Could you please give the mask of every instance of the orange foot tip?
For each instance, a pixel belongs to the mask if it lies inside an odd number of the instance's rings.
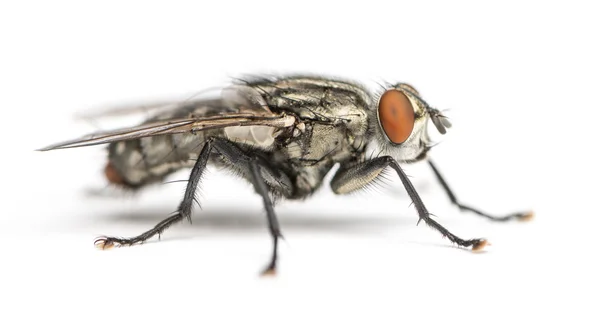
[[[534,217],[534,212],[532,211],[530,212],[529,212],[525,214],[519,218],[519,221],[531,221]]]
[[[477,252],[482,251],[486,245],[491,245],[487,240],[483,239],[473,245],[472,247],[472,251]]]
[[[96,239],[94,243],[95,247],[102,250],[110,249],[116,246],[115,245],[113,242],[106,241],[108,240],[105,238],[98,238],[100,239]]]
[[[276,276],[276,270],[273,268],[269,268],[265,270],[264,270],[261,275],[263,277],[271,277]]]

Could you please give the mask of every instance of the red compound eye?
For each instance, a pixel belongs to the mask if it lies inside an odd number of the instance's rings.
[[[396,90],[387,90],[381,97],[379,103],[378,112],[381,125],[385,133],[389,140],[396,144],[400,144],[407,140],[412,132],[414,125],[414,110],[411,103],[403,92]]]

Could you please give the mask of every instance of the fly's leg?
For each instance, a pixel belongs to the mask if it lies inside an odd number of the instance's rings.
[[[503,216],[494,216],[486,213],[474,208],[464,205],[460,203],[439,171],[434,163],[430,160],[428,160],[429,165],[433,171],[437,179],[444,189],[453,204],[457,206],[460,210],[465,211],[469,211],[486,218],[495,221],[509,221],[514,219],[522,221],[527,221],[533,219],[533,212],[522,212],[510,214]]]
[[[257,161],[252,161],[250,164],[253,184],[257,193],[259,193],[263,198],[265,211],[266,210],[270,233],[273,240],[273,248],[271,260],[267,268],[263,271],[263,275],[270,275],[275,274],[277,257],[278,240],[281,235],[280,226],[274,211],[272,202],[269,196],[269,190],[261,173],[261,169]]]
[[[288,176],[280,170],[271,167],[265,162],[255,157],[250,156],[233,143],[219,138],[209,138],[205,144],[191,172],[184,198],[175,214],[160,222],[152,229],[138,236],[130,238],[102,237],[96,240],[96,245],[103,249],[112,247],[116,245],[131,245],[137,243],[141,243],[155,235],[161,233],[169,226],[186,218],[190,219],[192,204],[195,200],[195,192],[212,150],[216,152],[222,157],[223,162],[229,165],[235,170],[252,181],[256,191],[263,197],[270,232],[273,239],[273,251],[271,261],[263,274],[274,274],[276,268],[278,240],[281,236],[280,227],[273,208],[273,204],[269,195],[270,191],[286,196],[291,196],[293,189],[292,184]]]
[[[278,242],[281,235],[280,227],[274,209],[272,201],[270,196],[270,192],[283,195],[287,197],[291,196],[293,192],[292,184],[288,176],[280,170],[272,167],[265,161],[257,157],[252,156],[240,149],[236,144],[226,140],[219,139],[215,139],[215,150],[223,157],[225,162],[232,166],[240,173],[252,182],[257,193],[262,196],[270,233],[273,240],[273,245],[271,261],[267,267],[263,272],[263,275],[270,275],[275,274],[277,258]]]
[[[257,157],[251,156],[242,150],[235,144],[226,140],[216,139],[215,144],[215,148],[228,164],[232,166],[239,172],[252,182],[257,193],[262,196],[266,212],[269,229],[273,242],[273,248],[271,260],[268,266],[263,272],[264,275],[274,274],[276,269],[278,243],[281,233],[279,225],[270,196],[270,192],[288,197],[292,195],[293,191],[292,183],[287,175],[280,170],[273,167],[263,160]]]
[[[398,163],[391,156],[383,156],[346,168],[341,168],[335,175],[331,183],[331,187],[335,193],[340,194],[348,193],[362,188],[377,179],[377,178],[385,168],[389,166],[396,171],[415,206],[420,220],[417,224],[422,220],[428,225],[438,231],[452,242],[464,247],[471,247],[474,251],[481,250],[488,242],[484,239],[473,239],[465,240],[455,235],[440,224],[431,218],[431,216],[414,187]]]
[[[155,235],[159,235],[166,229],[172,225],[186,218],[191,222],[191,214],[193,203],[196,199],[195,197],[197,188],[202,175],[205,170],[214,142],[212,139],[208,139],[204,145],[192,169],[183,200],[180,204],[177,211],[170,216],[160,222],[151,229],[137,236],[129,238],[111,237],[101,237],[97,238],[94,244],[101,249],[107,249],[115,246],[128,246],[138,243],[142,243]]]

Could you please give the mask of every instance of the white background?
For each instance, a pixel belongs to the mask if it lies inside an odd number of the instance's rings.
[[[597,221],[599,216],[597,130],[600,101],[599,82],[598,9],[592,5],[536,3],[426,2],[413,3],[367,1],[358,5],[303,1],[293,3],[256,1],[154,4],[139,2],[106,1],[93,5],[72,1],[17,1],[0,5],[0,89],[2,150],[0,304],[1,311],[150,311],[154,310],[183,311],[294,311],[541,310],[545,308],[597,311],[598,249]],[[415,85],[430,104],[447,111],[455,125],[431,154],[461,200],[494,214],[533,209],[537,217],[530,223],[495,224],[453,208],[424,164],[405,167],[436,219],[463,238],[487,237],[494,245],[481,255],[457,248],[423,224],[416,226],[416,214],[398,179],[391,174],[388,188],[342,197],[333,196],[327,183],[315,196],[303,202],[283,202],[277,210],[286,240],[281,246],[278,277],[268,280],[259,275],[272,250],[260,199],[246,183],[212,169],[201,188],[203,209],[194,211],[193,224],[180,224],[166,231],[161,242],[103,252],[92,247],[93,238],[101,234],[129,236],[145,231],[176,208],[186,185],[179,183],[150,188],[137,195],[109,199],[85,196],[87,188],[104,188],[105,149],[96,147],[41,153],[34,149],[98,129],[93,124],[74,121],[74,114],[101,107],[166,98],[182,99],[198,90],[223,84],[229,77],[262,72],[286,73],[299,71],[334,75],[367,81],[404,81]],[[172,179],[187,177],[185,171]]]

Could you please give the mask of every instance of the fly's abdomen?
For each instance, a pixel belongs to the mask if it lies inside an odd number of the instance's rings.
[[[109,162],[105,169],[105,176],[111,183],[133,188],[140,187],[150,183],[162,181],[164,177],[182,168],[193,167],[198,155],[207,139],[211,137],[222,138],[259,150],[271,150],[275,141],[275,134],[276,128],[265,126],[250,126],[240,127],[234,126],[220,129],[205,130],[192,133],[186,133],[147,137],[138,139],[113,143],[109,145]]]
[[[109,182],[126,187],[135,188],[161,181],[168,175],[180,169],[192,166],[208,135],[218,136],[220,133],[208,133],[221,131],[207,131],[193,134],[185,133],[150,137],[113,143],[109,144],[109,160],[104,172]]]

